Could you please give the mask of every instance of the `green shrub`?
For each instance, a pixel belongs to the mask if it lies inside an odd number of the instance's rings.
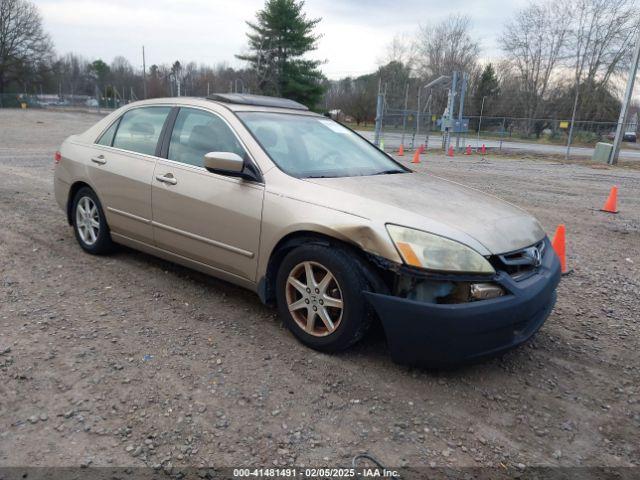
[[[593,132],[587,131],[579,131],[575,133],[574,138],[576,143],[594,144],[600,140],[600,135]]]

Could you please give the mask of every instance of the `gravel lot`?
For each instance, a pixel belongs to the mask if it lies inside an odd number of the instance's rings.
[[[536,215],[551,235],[559,222],[567,225],[569,264],[574,272],[562,279],[557,308],[532,342],[498,359],[452,371],[436,372],[402,367],[391,363],[383,338],[375,334],[347,353],[328,357],[299,345],[270,310],[250,292],[126,248],[109,257],[93,257],[81,252],[52,194],[53,153],[65,136],[82,131],[99,119],[93,114],[0,110],[0,332],[0,466],[68,466],[91,465],[132,466],[348,466],[356,453],[368,451],[392,467],[453,466],[495,466],[520,469],[530,465],[594,466],[630,466],[640,464],[640,171],[524,159],[428,156],[416,170],[469,184],[509,200]],[[598,211],[613,184],[618,185],[620,215],[609,215]]]

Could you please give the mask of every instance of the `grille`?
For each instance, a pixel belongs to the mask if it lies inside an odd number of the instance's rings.
[[[546,244],[543,240],[531,246],[512,252],[500,255],[495,255],[491,257],[490,262],[497,271],[503,271],[507,273],[516,280],[521,280],[534,273],[537,269],[546,252]]]

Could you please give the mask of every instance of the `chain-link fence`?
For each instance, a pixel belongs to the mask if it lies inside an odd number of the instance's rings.
[[[0,108],[20,108],[24,109],[39,108],[66,109],[94,111],[111,110],[116,109],[130,101],[127,99],[123,99],[117,96],[106,96],[98,95],[94,96],[67,94],[34,94],[6,93],[0,95]]]
[[[461,121],[455,120],[448,122],[440,115],[425,111],[384,109],[380,125],[380,141],[387,150],[396,150],[401,144],[407,150],[413,150],[422,144],[429,149],[447,149],[450,145],[459,151],[469,148],[480,150],[483,145],[490,150],[517,150],[539,152],[561,155],[569,153],[589,157],[598,142],[613,143],[618,122],[582,121],[574,122],[570,143],[571,122],[567,119],[537,118],[533,119],[502,116],[464,116]],[[94,96],[67,94],[11,94],[0,94],[0,108],[19,108],[26,109],[37,108],[64,109],[97,112],[106,112],[120,107],[130,101],[117,95],[109,96],[98,95]],[[636,148],[637,123],[629,122],[621,128],[624,134],[622,148],[629,150]],[[370,139],[374,140],[374,134],[362,125],[350,125]],[[638,155],[640,159],[640,144],[638,144]]]
[[[397,149],[401,145],[408,150],[412,150],[423,144],[427,149],[445,149],[452,146],[459,151],[466,150],[469,146],[474,150],[484,147],[494,150],[526,150],[560,155],[570,153],[589,156],[598,142],[613,143],[618,122],[582,121],[575,121],[571,132],[571,121],[567,119],[537,118],[532,119],[501,116],[464,116],[460,122],[456,117],[450,124],[440,115],[412,110],[396,110],[386,109],[382,115],[380,130],[380,141],[387,150]],[[638,125],[633,121],[622,125],[623,149],[633,149],[636,145],[637,129]],[[366,136],[373,138],[372,134],[365,132]]]

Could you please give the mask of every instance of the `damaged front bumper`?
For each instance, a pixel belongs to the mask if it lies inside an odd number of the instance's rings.
[[[363,292],[383,324],[392,357],[398,363],[431,367],[440,367],[469,362],[484,357],[495,355],[515,347],[525,342],[535,334],[552,311],[556,298],[556,288],[560,280],[560,265],[557,257],[551,248],[547,248],[540,265],[530,275],[517,279],[500,270],[491,280],[504,289],[505,295],[495,298],[464,303],[432,303],[370,292]]]

